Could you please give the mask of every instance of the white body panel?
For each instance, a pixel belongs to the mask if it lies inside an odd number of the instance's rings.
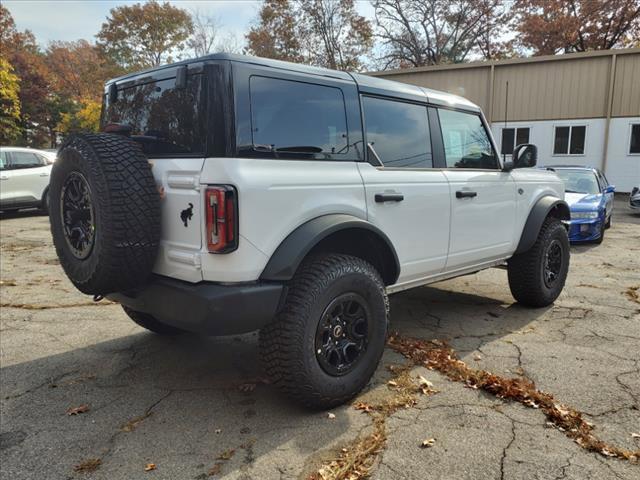
[[[367,199],[368,220],[386,233],[396,248],[401,268],[398,284],[427,276],[439,274],[445,266],[449,241],[450,215],[450,188],[445,174],[439,170],[379,169],[362,162],[359,166],[364,182]],[[375,193],[400,193],[405,196],[402,202],[375,203]]]

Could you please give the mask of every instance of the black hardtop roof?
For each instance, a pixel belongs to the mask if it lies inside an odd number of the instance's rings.
[[[217,53],[143,70],[112,79],[106,82],[105,88],[114,83],[127,82],[151,76],[156,73],[173,70],[180,66],[199,65],[221,61],[227,61],[264,66],[273,68],[298,72],[344,80],[356,83],[360,91],[373,94],[386,95],[403,98],[410,100],[423,102],[427,101],[447,106],[459,107],[479,111],[479,107],[466,99],[449,93],[361,74],[347,72],[283,61],[245,55],[226,53]]]

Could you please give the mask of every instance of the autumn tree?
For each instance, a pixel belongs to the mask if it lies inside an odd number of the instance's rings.
[[[8,60],[0,56],[0,144],[5,145],[12,144],[20,136],[20,105],[19,94],[20,88],[19,83],[19,79],[15,74],[11,65]]]
[[[363,60],[373,47],[372,28],[368,20],[357,14],[354,0],[298,0],[294,2],[287,0],[266,0],[259,13],[258,20],[247,35],[248,52],[258,56],[296,62],[308,63],[329,68],[344,70],[359,70],[363,68]]]
[[[298,62],[304,61],[298,26],[298,12],[294,7],[293,3],[288,0],[266,0],[259,11],[257,23],[251,27],[246,39],[248,44],[247,49],[249,53],[257,56],[287,61]]]
[[[235,35],[223,32],[223,25],[218,16],[204,13],[200,10],[196,10],[191,12],[193,27],[193,31],[191,36],[187,42],[189,49],[193,51],[194,56],[198,57],[217,52],[240,53],[242,50]]]
[[[552,2],[545,0],[516,0],[514,8],[517,17],[518,43],[525,48],[532,49],[535,55],[577,52],[606,49],[636,45],[640,44],[640,2],[636,0],[556,0]]]
[[[472,55],[481,56],[485,58],[497,58],[509,55],[508,45],[498,40],[506,27],[508,20],[507,3],[500,0],[373,0],[378,36],[383,46],[382,67],[414,67],[444,63],[456,63],[465,61]]]
[[[187,42],[193,30],[193,26],[190,14],[185,10],[173,6],[166,2],[161,4],[153,0],[143,4],[126,5],[117,7],[110,10],[110,15],[97,35],[98,44],[109,57],[113,58],[115,62],[127,69],[137,69],[156,66],[173,61],[172,55],[182,53],[187,47]]]
[[[354,0],[301,0],[300,5],[303,21],[303,36],[309,42],[308,51],[312,63],[334,69],[343,70],[361,70],[363,66],[363,59],[371,50],[373,46],[373,31],[369,21],[356,13]]]
[[[51,42],[46,51],[46,63],[51,75],[50,79],[54,90],[57,94],[77,100],[99,100],[102,94],[103,86],[106,80],[124,73],[122,68],[117,65],[109,58],[101,54],[101,50],[94,45],[85,40],[79,40],[71,42]]]
[[[20,135],[16,142],[17,144],[38,146],[50,144],[51,140],[46,125],[48,115],[47,105],[50,94],[47,69],[44,58],[37,45],[33,34],[29,31],[20,32],[16,28],[14,20],[7,8],[0,4],[0,42],[2,46],[2,55],[12,66],[14,75],[18,77],[20,84],[19,96],[20,110],[20,119],[19,123]]]

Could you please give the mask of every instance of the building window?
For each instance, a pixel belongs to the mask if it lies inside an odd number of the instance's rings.
[[[640,124],[632,124],[631,127],[630,141],[629,152],[631,154],[640,154]]]
[[[427,112],[426,106],[407,103],[371,97],[363,97],[363,103],[367,141],[385,167],[401,168],[429,168],[433,167]]]
[[[586,152],[584,146],[585,142],[586,126],[560,126],[555,128],[555,137],[553,155],[582,155]]]
[[[501,154],[510,156],[517,145],[529,143],[529,136],[530,130],[529,126],[524,128],[502,128]]]

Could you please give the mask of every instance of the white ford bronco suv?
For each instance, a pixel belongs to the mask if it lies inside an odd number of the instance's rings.
[[[501,160],[481,108],[458,96],[367,76],[238,55],[216,54],[117,78],[106,84],[102,113],[102,133],[72,135],[63,143],[51,177],[50,219],[53,238],[62,267],[79,291],[119,302],[134,322],[158,334],[176,334],[186,331],[209,335],[233,335],[258,330],[263,363],[274,384],[308,407],[329,408],[349,400],[366,385],[377,366],[385,345],[389,319],[388,294],[506,264],[511,292],[519,303],[536,308],[551,304],[561,292],[569,269],[569,246],[565,223],[570,217],[561,181],[550,171],[535,168],[537,151],[534,145],[518,145],[510,161]]]

